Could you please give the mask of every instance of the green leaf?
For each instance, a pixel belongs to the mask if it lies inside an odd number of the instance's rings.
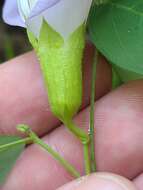
[[[12,146],[8,148],[0,149],[0,185],[3,184],[8,174],[12,168],[16,161],[19,156],[23,150],[25,145],[24,142],[23,144],[19,144]],[[13,136],[0,136],[0,146],[3,145],[7,144],[20,140],[21,138]]]
[[[115,65],[114,64],[114,68],[116,72],[120,77],[120,78],[123,82],[127,82],[132,80],[143,79],[143,75],[138,73],[127,70],[126,70]]]
[[[95,3],[97,5],[104,4],[102,3],[106,3],[111,0],[93,0],[93,5]]]
[[[102,54],[112,63],[118,66],[124,70],[128,70],[129,71],[134,72],[138,75],[139,74],[143,74],[143,0],[112,0],[107,3],[99,6],[94,5],[92,8],[89,19],[89,25],[88,23],[90,37],[92,41]]]

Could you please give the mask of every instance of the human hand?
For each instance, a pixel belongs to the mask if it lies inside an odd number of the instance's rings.
[[[99,172],[107,171],[121,175],[131,180],[137,186],[133,188],[131,183],[124,179],[111,174],[99,173],[93,175],[69,184],[64,187],[60,187],[73,179],[51,156],[36,145],[28,146],[17,162],[4,186],[0,190],[54,190],[58,188],[61,190],[71,189],[78,190],[98,189],[133,190],[131,189],[141,190],[143,185],[143,138],[143,121],[142,117],[143,105],[143,92],[142,87],[143,81],[134,81],[120,87],[113,92],[109,92],[111,88],[111,68],[102,57],[98,68],[98,72],[96,90],[97,103],[96,101],[95,124],[96,132],[95,137],[97,168]],[[0,96],[0,134],[17,134],[15,125],[22,123],[30,125],[35,132],[39,135],[50,145],[54,148],[70,162],[83,174],[82,148],[78,140],[60,124],[60,122],[53,116],[47,103],[47,98],[38,63],[33,52],[19,57],[8,62],[0,66],[0,87],[1,91]],[[88,45],[84,66],[84,91],[83,104],[80,113],[74,118],[78,125],[88,130],[89,120],[89,108],[90,90],[91,62],[93,53],[92,48]]]

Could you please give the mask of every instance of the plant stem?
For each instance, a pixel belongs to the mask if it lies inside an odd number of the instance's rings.
[[[90,111],[90,150],[91,166],[91,171],[94,172],[96,171],[96,167],[95,154],[95,135],[94,137],[95,129],[94,123],[95,117],[94,118],[95,106],[95,90],[96,74],[96,68],[98,61],[98,50],[95,50],[94,61],[93,59],[92,75],[91,91]]]
[[[18,130],[20,130],[20,131],[25,133],[30,136],[30,137],[35,143],[39,145],[44,149],[50,154],[68,171],[73,177],[78,178],[80,177],[80,173],[66,160],[62,157],[47,144],[42,141],[28,126],[24,125],[20,125],[18,126]]]
[[[84,163],[85,168],[85,172],[87,175],[90,174],[90,162],[89,151],[89,147],[90,139],[88,134],[83,130],[76,126],[75,125],[73,121],[67,121],[65,124],[70,131],[80,140],[83,146]]]
[[[0,145],[0,152],[4,150],[5,149],[7,149],[16,145],[23,144],[27,144],[31,143],[32,140],[31,137],[26,137],[28,138],[21,139],[14,142],[8,143],[9,144]]]
[[[89,154],[89,144],[85,143],[87,144],[83,144],[84,160],[85,170],[86,175],[90,174],[91,172],[91,166]]]
[[[114,68],[113,64],[112,67],[112,89],[114,89],[121,85],[122,83],[122,82],[118,74]]]

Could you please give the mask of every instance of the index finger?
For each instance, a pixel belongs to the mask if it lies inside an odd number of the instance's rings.
[[[30,125],[36,133],[37,132],[39,135],[43,135],[54,127],[58,126],[60,123],[56,117],[51,113],[47,98],[46,92],[44,86],[40,69],[39,64],[35,55],[34,52],[31,52],[16,58],[0,66],[0,87],[1,91],[0,96],[0,134],[17,134],[16,127],[17,124],[24,123]],[[98,66],[96,92],[96,98],[101,97],[109,91],[111,87],[111,71],[110,67],[102,57],[100,63]],[[83,84],[84,88],[83,92],[83,104],[81,109],[89,104],[90,98],[90,81],[91,75],[93,54],[93,50],[92,46],[88,44],[85,53],[83,68],[84,75]]]

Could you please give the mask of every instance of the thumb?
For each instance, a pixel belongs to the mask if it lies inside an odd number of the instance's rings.
[[[133,183],[128,180],[125,178],[114,174],[108,173],[98,173],[94,174],[91,174],[93,175],[83,177],[79,179],[69,183],[66,185],[62,187],[57,189],[58,190],[92,190],[90,189],[99,190],[99,189],[106,190],[137,190],[133,184]]]

